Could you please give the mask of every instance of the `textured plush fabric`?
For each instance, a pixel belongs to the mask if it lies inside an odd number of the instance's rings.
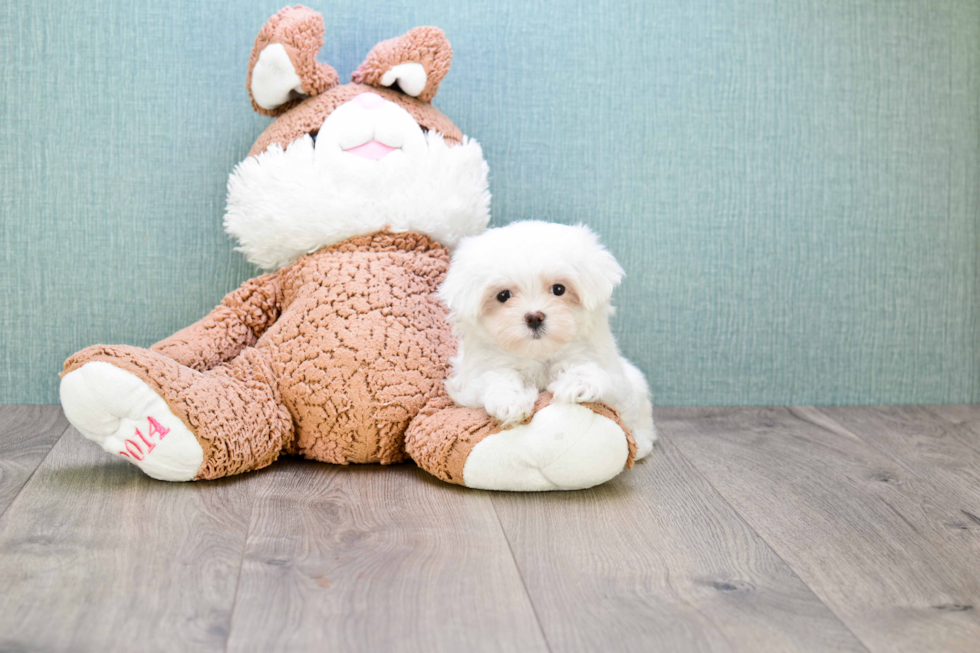
[[[320,14],[305,7],[298,6],[284,8],[264,24],[256,38],[250,58],[246,85],[251,97],[252,74],[256,63],[263,49],[272,43],[282,44],[297,74],[302,81],[303,93],[308,96],[314,96],[336,85],[338,81],[337,72],[327,64],[316,61],[316,56],[323,43],[324,25]],[[253,98],[252,105],[257,112],[270,116],[280,115],[298,104],[303,98],[297,98],[271,110],[260,107]]]
[[[467,459],[474,446],[488,436],[500,432],[502,426],[496,420],[488,419],[486,412],[481,409],[456,406],[444,393],[433,398],[420,413],[410,426],[405,437],[406,450],[413,460],[430,473],[446,482],[463,485],[463,471]],[[632,469],[637,448],[634,438],[615,410],[603,404],[588,403],[583,405],[598,414],[615,421],[625,431],[629,449],[626,468]],[[535,404],[534,414],[552,403],[551,393],[542,393]],[[533,419],[533,415],[523,422],[528,423]]]
[[[307,100],[283,114],[262,133],[249,151],[249,155],[254,155],[264,151],[272,144],[278,144],[284,148],[303,134],[317,133],[327,116],[338,106],[365,92],[372,92],[399,105],[411,114],[424,129],[437,131],[442,134],[447,142],[458,143],[462,141],[462,133],[450,120],[437,109],[428,103],[387,88],[351,83],[334,88],[313,98]]]
[[[231,293],[206,317],[152,346],[152,350],[163,354],[183,365],[202,372],[210,369],[236,356],[246,347],[253,346],[266,329],[278,318],[284,302],[280,276],[276,274],[267,274],[245,282],[238,290]]]
[[[408,62],[421,64],[426,72],[426,86],[416,97],[421,101],[427,102],[436,96],[439,85],[449,70],[452,60],[452,49],[443,31],[434,27],[419,27],[411,30],[404,35],[381,42],[372,49],[365,60],[352,75],[352,82],[380,86],[384,73],[394,65]]]
[[[523,217],[585,223],[596,230],[629,273],[616,295],[615,333],[624,353],[647,374],[656,404],[739,404],[979,402],[980,396],[980,4],[974,0],[781,0],[629,0],[563,1],[362,0],[306,3],[323,13],[326,30],[318,60],[335,68],[344,83],[376,44],[418,25],[439,25],[454,45],[454,62],[432,103],[481,144],[491,169],[495,227]],[[257,29],[285,2],[3,0],[0,9],[0,387],[2,403],[57,403],[57,372],[68,355],[94,342],[123,342],[146,347],[195,321],[257,271],[235,250],[221,226],[228,176],[270,121],[253,110],[243,82]]]
[[[417,27],[401,36],[384,41],[373,48],[364,63],[352,75],[353,84],[336,87],[338,79],[333,68],[315,59],[323,42],[324,26],[321,14],[300,5],[284,8],[263,25],[254,43],[248,68],[247,87],[251,97],[253,72],[263,50],[272,44],[282,45],[301,83],[303,95],[272,109],[263,108],[252,98],[252,107],[260,114],[282,118],[273,122],[254,144],[249,154],[258,154],[274,143],[284,147],[304,134],[316,134],[326,117],[338,106],[365,92],[375,92],[405,108],[424,129],[438,131],[450,143],[459,143],[463,133],[429,103],[452,64],[452,49],[442,30],[434,27]],[[427,72],[427,83],[416,99],[382,85],[382,76],[389,68],[400,63],[420,63]]]
[[[279,390],[268,352],[248,347],[228,363],[206,373],[198,372],[154,351],[122,345],[96,345],[78,352],[65,362],[63,375],[89,362],[100,361],[109,363],[139,377],[166,401],[170,409],[196,436],[204,452],[204,460],[197,479],[213,479],[265,467],[277,459],[280,454],[294,446],[296,438],[292,418]]]
[[[206,454],[199,478],[217,478],[270,464],[282,451],[336,464],[379,462],[385,464],[405,460],[404,434],[410,422],[430,399],[444,394],[443,381],[455,346],[444,307],[434,295],[448,268],[449,254],[441,245],[420,234],[382,232],[352,239],[310,255],[277,272],[250,281],[231,294],[204,319],[147,350],[124,346],[93,346],[74,355],[65,363],[64,374],[94,360],[109,362],[137,375],[164,398],[172,411],[196,434]]]

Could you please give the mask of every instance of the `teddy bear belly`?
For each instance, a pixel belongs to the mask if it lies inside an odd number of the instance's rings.
[[[340,464],[353,463],[395,463],[406,459],[403,436],[409,423],[434,394],[441,393],[453,349],[451,336],[441,304],[426,296],[391,297],[384,308],[362,312],[330,310],[314,299],[307,311],[290,309],[256,346],[268,349],[283,400],[294,419],[295,435],[287,451],[320,461]]]

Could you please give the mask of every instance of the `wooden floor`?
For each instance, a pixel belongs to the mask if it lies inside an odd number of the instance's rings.
[[[497,494],[447,486],[410,466],[345,468],[290,459],[259,472],[217,482],[171,484],[153,481],[125,462],[111,458],[71,429],[57,406],[0,407],[0,651],[304,651],[799,651],[979,651],[980,640],[980,406],[860,408],[681,408],[656,410],[663,439],[650,458],[601,488],[573,493]]]

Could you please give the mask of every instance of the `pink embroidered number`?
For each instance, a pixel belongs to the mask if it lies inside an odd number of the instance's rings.
[[[119,451],[119,455],[138,461],[142,461],[155,447],[157,442],[161,441],[170,430],[164,427],[152,416],[148,416],[148,435],[146,436],[136,427],[134,437],[126,439],[123,450]]]

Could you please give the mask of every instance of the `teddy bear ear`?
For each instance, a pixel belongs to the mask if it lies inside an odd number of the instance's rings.
[[[415,27],[402,36],[381,42],[372,49],[365,60],[352,75],[352,82],[382,87],[397,87],[406,94],[429,103],[436,95],[439,85],[450,69],[453,54],[451,46],[443,31],[439,27]]]
[[[286,111],[307,97],[312,97],[338,84],[338,76],[333,68],[316,60],[316,56],[322,44],[325,30],[322,15],[308,8],[298,5],[284,8],[266,22],[257,35],[250,58],[247,81],[247,87],[255,110],[265,115],[276,116]]]

